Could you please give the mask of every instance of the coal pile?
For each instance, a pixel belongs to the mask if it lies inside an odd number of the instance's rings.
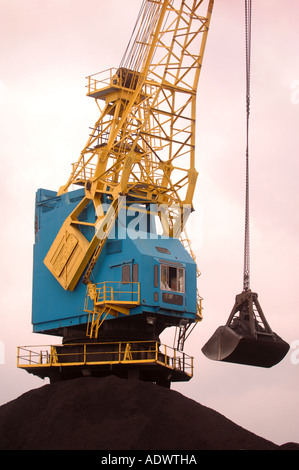
[[[0,407],[0,449],[25,450],[179,450],[269,450],[299,448],[298,444],[286,444],[281,447],[242,428],[217,412],[183,396],[178,392],[161,387],[155,384],[134,380],[127,380],[111,376],[103,378],[87,377],[45,385],[24,394],[12,401]]]

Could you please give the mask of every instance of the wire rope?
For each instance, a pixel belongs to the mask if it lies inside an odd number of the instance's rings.
[[[252,7],[252,0],[245,0],[245,37],[246,59],[246,172],[245,195],[245,228],[244,251],[244,262],[243,285],[244,290],[250,290],[250,240],[249,207],[249,127],[250,105],[250,90],[251,68],[251,29]]]

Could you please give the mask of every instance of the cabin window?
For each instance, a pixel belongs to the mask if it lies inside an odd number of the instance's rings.
[[[159,279],[159,267],[158,265],[154,265],[154,287],[156,288],[158,287]]]
[[[178,305],[183,305],[183,296],[178,294],[174,294],[169,292],[163,292],[162,294],[162,298],[163,302]]]
[[[162,247],[157,246],[155,247],[158,252],[167,254],[171,254],[169,250],[169,249]]]
[[[138,282],[139,272],[139,265],[137,264],[133,264],[132,269],[132,282]]]
[[[130,266],[128,263],[127,265],[123,265],[122,270],[122,283],[126,284],[130,282]]]
[[[171,266],[172,265],[161,265],[161,269],[160,288],[162,290],[173,291],[177,292],[184,293],[185,289],[185,272],[184,268]]]

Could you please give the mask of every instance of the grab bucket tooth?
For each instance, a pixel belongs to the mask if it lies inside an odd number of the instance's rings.
[[[289,349],[289,344],[272,331],[265,318],[257,299],[257,294],[250,291],[246,291],[241,294],[236,296],[236,302],[226,325],[218,328],[202,349],[203,354],[208,358],[217,361],[227,362],[269,368],[280,362],[285,356]]]

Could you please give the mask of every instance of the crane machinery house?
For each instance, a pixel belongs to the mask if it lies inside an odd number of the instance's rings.
[[[128,325],[128,315],[137,323],[148,323],[150,319],[156,318],[156,330],[163,328],[164,324],[177,326],[183,320],[195,322],[197,308],[196,295],[196,264],[179,239],[156,234],[154,215],[145,211],[143,216],[153,219],[146,225],[152,230],[147,232],[129,227],[140,215],[127,216],[128,208],[121,209],[113,226],[113,237],[108,237],[92,273],[92,284],[86,295],[86,285],[80,280],[72,292],[64,289],[67,285],[68,275],[65,265],[68,259],[69,270],[73,269],[71,257],[75,255],[76,248],[79,244],[74,234],[68,234],[63,244],[56,249],[51,260],[53,269],[61,281],[56,280],[44,262],[47,254],[64,220],[84,196],[84,190],[77,190],[58,196],[53,192],[39,189],[36,196],[36,220],[37,228],[34,249],[33,294],[33,311],[32,316],[34,332],[63,335],[64,328],[88,324],[88,313],[93,312],[96,307],[102,309],[107,304],[114,306],[115,312],[119,306],[118,319],[126,319],[123,325]],[[88,206],[81,218],[87,224],[80,227],[80,242],[90,243],[95,233],[94,222],[94,209]],[[115,318],[109,313],[107,319]],[[139,226],[143,225],[141,216]],[[85,302],[85,312],[82,308]]]
[[[88,375],[103,376],[111,373],[123,377],[136,377],[169,387],[172,381],[188,381],[193,375],[193,359],[184,352],[184,341],[202,317],[201,298],[197,290],[198,268],[185,229],[188,217],[194,209],[193,200],[197,177],[195,151],[196,95],[213,6],[213,0],[188,1],[176,0],[143,0],[134,31],[119,66],[87,77],[87,95],[95,100],[100,112],[77,162],[73,163],[70,178],[57,190],[40,189],[36,192],[32,319],[33,332],[62,337],[61,344],[39,347],[18,347],[18,366],[40,377],[48,377],[53,381]],[[174,327],[176,343],[171,347],[161,344],[160,335],[167,327]]]

